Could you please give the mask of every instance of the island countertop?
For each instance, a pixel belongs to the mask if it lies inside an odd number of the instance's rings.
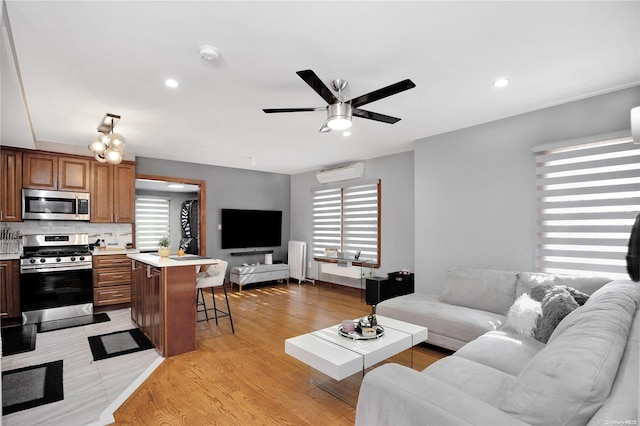
[[[214,264],[218,263],[218,260],[213,258],[187,254],[183,256],[172,255],[166,258],[161,257],[156,254],[144,253],[128,253],[127,257],[144,263],[156,267],[162,268],[169,267],[192,266]]]

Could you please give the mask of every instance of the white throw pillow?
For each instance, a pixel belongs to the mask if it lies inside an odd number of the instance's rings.
[[[541,303],[533,299],[526,293],[520,296],[508,310],[505,326],[517,333],[526,336],[533,337],[538,319],[542,314]]]

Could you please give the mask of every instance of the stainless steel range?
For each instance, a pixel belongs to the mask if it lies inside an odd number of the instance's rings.
[[[28,235],[23,237],[23,254],[20,261],[20,288],[22,316],[24,324],[91,314],[93,310],[92,256],[89,250],[88,234],[57,234],[55,235]]]

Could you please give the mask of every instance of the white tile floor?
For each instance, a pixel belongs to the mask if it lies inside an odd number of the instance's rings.
[[[7,426],[18,425],[71,425],[106,424],[113,422],[112,414],[117,408],[154,369],[164,360],[155,349],[147,350],[98,361],[93,360],[87,337],[135,328],[131,322],[129,308],[120,310],[107,312],[112,321],[84,326],[37,334],[35,351],[3,357],[1,361],[2,371],[63,359],[64,393],[64,400],[3,416],[0,423]]]

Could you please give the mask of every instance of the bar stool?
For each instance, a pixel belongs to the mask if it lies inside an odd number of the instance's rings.
[[[218,260],[218,264],[209,265],[205,272],[198,272],[196,276],[196,286],[197,290],[196,301],[196,312],[204,312],[206,319],[197,321],[209,321],[209,316],[208,311],[213,311],[217,326],[218,324],[218,318],[229,317],[233,334],[235,334],[227,293],[224,284],[224,280],[228,262],[224,260]],[[227,312],[217,308],[214,290],[218,287],[222,287],[224,292],[227,306]],[[214,306],[213,308],[208,308],[205,302],[203,291],[206,288],[211,288]],[[204,309],[198,309],[201,305]]]

